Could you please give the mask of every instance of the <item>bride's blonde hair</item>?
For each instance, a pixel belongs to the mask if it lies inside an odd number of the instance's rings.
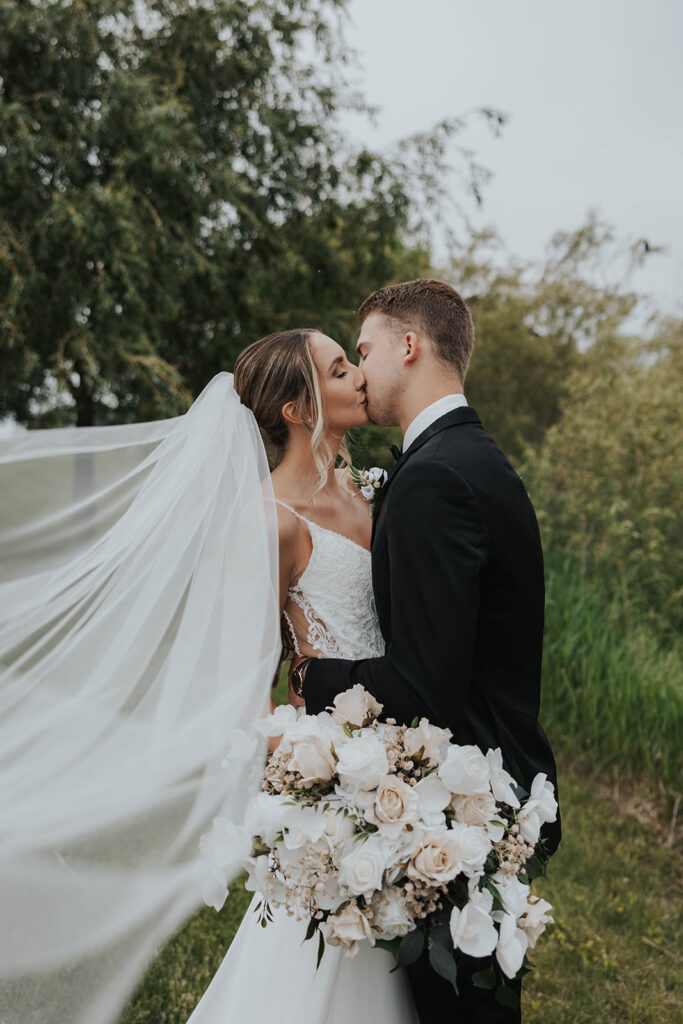
[[[288,426],[282,415],[283,406],[293,400],[298,415],[311,436],[311,453],[319,478],[314,494],[325,485],[329,470],[335,462],[335,454],[325,439],[324,406],[318,371],[313,358],[310,343],[311,334],[319,333],[316,328],[298,328],[273,333],[250,344],[237,357],[234,368],[234,385],[242,403],[252,410],[259,426],[276,452],[277,462],[282,457],[288,440]],[[341,465],[348,466],[352,462],[346,443],[343,439],[339,451]]]

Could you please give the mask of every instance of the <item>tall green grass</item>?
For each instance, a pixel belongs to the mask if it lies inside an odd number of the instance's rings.
[[[624,775],[661,783],[666,790],[680,792],[682,784],[683,718],[683,655],[681,645],[665,639],[634,601],[626,602],[617,579],[612,587],[604,577],[581,571],[578,560],[551,552],[547,558],[547,593],[544,656],[542,720],[552,738],[566,747],[588,755],[597,774],[616,765]]]

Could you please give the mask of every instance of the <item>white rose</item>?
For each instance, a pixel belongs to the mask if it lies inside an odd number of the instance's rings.
[[[422,718],[417,727],[408,729],[405,734],[404,745],[406,752],[410,755],[417,754],[421,748],[425,748],[423,756],[435,765],[439,765],[446,756],[452,734],[450,730],[437,727],[431,724],[426,718]]]
[[[415,822],[419,815],[419,807],[418,798],[412,787],[399,778],[393,775],[386,775],[380,781],[374,797],[374,814],[377,822],[389,824],[393,827],[389,832],[400,832],[405,824]]]
[[[516,808],[520,806],[519,800],[513,791],[512,787],[516,780],[503,768],[502,753],[499,747],[494,750],[489,749],[486,756],[493,794],[497,801]]]
[[[552,910],[551,904],[541,898],[530,894],[524,914],[517,919],[517,926],[524,931],[527,937],[529,949],[534,947],[538,938],[545,929],[546,925],[555,922],[548,912]]]
[[[453,796],[449,806],[457,821],[472,826],[484,827],[490,840],[495,843],[504,836],[504,826],[492,824],[493,821],[499,821],[497,803],[491,793],[483,793],[466,796]]]
[[[329,744],[317,737],[313,736],[293,743],[293,752],[288,765],[289,770],[298,773],[302,776],[301,782],[304,787],[309,788],[317,782],[328,782],[335,776],[335,760],[331,750]]]
[[[375,488],[373,484],[365,484],[361,489],[361,494],[366,500],[370,500],[374,495]]]
[[[418,781],[412,790],[418,799],[421,817],[426,825],[437,826],[445,823],[444,808],[448,806],[451,795],[450,791],[443,783],[436,774],[432,774]]]
[[[469,876],[481,873],[491,848],[491,842],[484,828],[477,826],[470,826],[455,822],[452,826],[450,833],[457,847],[462,868]]]
[[[348,956],[355,956],[358,950],[358,942],[366,939],[374,946],[374,941],[367,918],[363,915],[356,904],[352,902],[337,913],[330,915],[323,926],[323,932],[330,945],[343,946]]]
[[[250,835],[259,836],[270,846],[274,843],[275,837],[281,830],[283,826],[282,816],[284,811],[284,804],[287,797],[281,794],[268,794],[260,791],[251,799],[247,807],[245,817],[245,826]]]
[[[354,849],[341,860],[338,880],[340,887],[344,888],[352,895],[369,897],[377,890],[381,890],[384,870],[387,866],[389,858],[389,851],[381,838],[372,836],[367,839],[356,844]]]
[[[374,906],[374,911],[372,919],[372,927],[380,933],[382,939],[389,940],[398,937],[402,937],[414,928],[414,922],[407,912],[399,892],[394,887],[387,887],[383,891],[379,900]]]
[[[479,958],[490,955],[495,948],[498,940],[498,933],[491,918],[492,896],[488,891],[474,892],[465,907],[460,910],[454,907],[450,920],[450,930],[454,946],[467,955]]]
[[[377,717],[381,713],[383,705],[379,704],[371,694],[360,684],[355,684],[353,687],[337,695],[334,700],[334,709],[331,713],[332,720],[342,725],[347,724],[352,727],[359,728],[365,725],[367,721]]]
[[[239,826],[226,817],[220,816],[214,818],[211,829],[200,837],[199,847],[204,859],[202,867],[202,893],[204,901],[218,911],[223,905],[228,894],[227,881],[244,867],[251,851],[252,842],[250,834],[243,826]]]
[[[496,948],[496,958],[504,974],[509,978],[514,978],[522,966],[528,943],[526,932],[517,927],[516,919],[509,914],[505,914],[500,924],[499,936]]]
[[[547,778],[545,774],[539,773],[535,777],[532,783],[529,802],[534,802],[536,811],[541,825],[556,821],[558,807],[554,792],[554,786]]]
[[[477,746],[450,746],[445,759],[438,769],[438,773],[444,783],[454,795],[470,795],[478,793],[488,793],[490,789],[488,764],[486,759]]]
[[[386,480],[388,475],[385,469],[378,467],[372,467],[368,470],[368,474],[375,484],[381,486]]]
[[[419,842],[407,867],[407,872],[409,876],[437,885],[442,885],[454,879],[462,870],[461,851],[455,836],[449,831],[424,834]]]
[[[337,773],[343,785],[355,790],[371,790],[377,787],[381,778],[388,773],[388,761],[386,751],[382,743],[372,731],[364,731],[345,742],[338,751]]]

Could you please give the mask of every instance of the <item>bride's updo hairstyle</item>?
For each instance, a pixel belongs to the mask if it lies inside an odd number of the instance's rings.
[[[285,450],[288,438],[288,426],[281,411],[285,404],[294,400],[297,413],[311,437],[312,458],[319,474],[315,494],[325,485],[329,471],[334,461],[334,454],[325,438],[325,423],[323,402],[318,373],[311,350],[310,336],[319,332],[317,328],[300,328],[273,333],[250,344],[237,357],[234,368],[234,386],[243,404],[252,410],[259,426],[280,460]],[[343,440],[339,452],[343,465],[350,465],[351,457]]]

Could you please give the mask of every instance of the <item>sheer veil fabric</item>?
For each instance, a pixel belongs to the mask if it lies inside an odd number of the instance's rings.
[[[239,402],[231,374],[218,373],[183,417],[121,426],[30,431],[0,443],[0,1020],[8,1024],[77,1022],[99,1024],[115,1020],[150,957],[201,901],[199,837],[218,811],[240,824],[249,798],[258,788],[265,743],[251,725],[269,711],[268,694],[280,653],[276,511],[265,451],[253,415]]]

